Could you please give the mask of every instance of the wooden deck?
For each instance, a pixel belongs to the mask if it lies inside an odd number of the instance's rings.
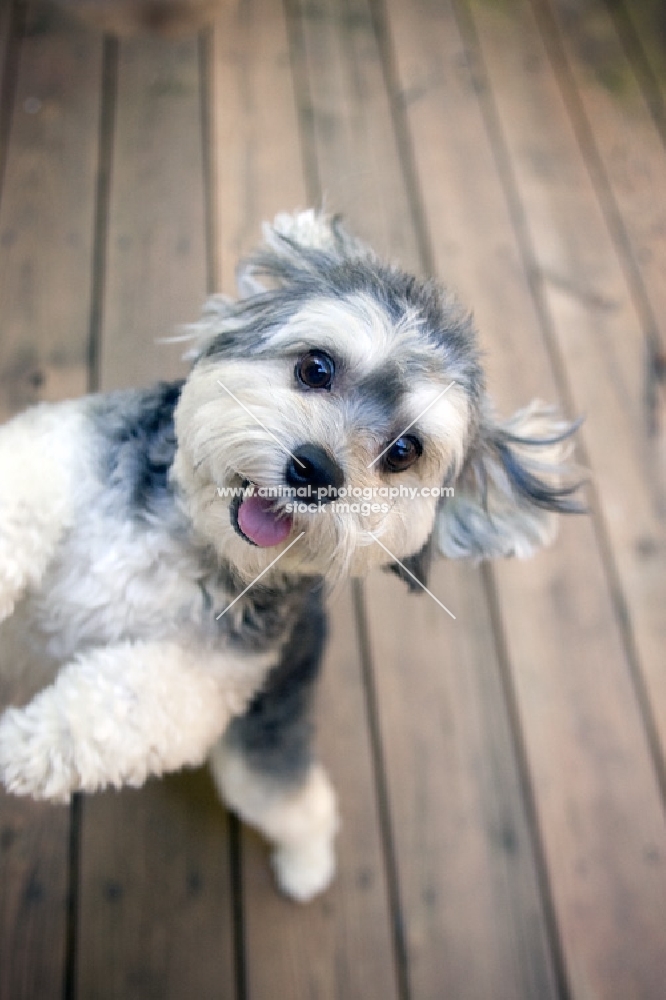
[[[324,199],[380,250],[411,268],[444,278],[474,311],[488,355],[491,389],[505,413],[538,395],[586,417],[578,455],[592,471],[591,516],[567,520],[555,547],[529,562],[478,568],[442,562],[431,587],[458,619],[381,574],[338,599],[320,706],[320,747],[338,787],[344,819],[337,882],[307,908],[284,901],[273,890],[265,846],[218,807],[206,771],[184,774],[132,791],[87,797],[68,809],[0,798],[0,1000],[315,1000],[664,1000],[666,983],[666,46],[657,3],[610,0],[242,0],[199,38],[114,40],[77,26],[52,11],[7,1],[0,7],[0,411],[3,418],[27,404],[181,374],[180,348],[154,343],[197,314],[207,289],[232,289],[235,261],[257,240],[261,219]],[[17,668],[23,643],[4,631],[1,702],[23,700],[34,682]]]

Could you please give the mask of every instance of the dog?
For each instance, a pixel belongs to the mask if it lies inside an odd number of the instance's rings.
[[[333,790],[312,749],[312,698],[325,640],[324,591],[348,576],[362,576],[375,567],[391,568],[416,590],[425,587],[433,554],[454,558],[526,557],[553,538],[555,514],[578,509],[568,459],[573,426],[538,401],[501,423],[488,400],[473,322],[442,287],[383,262],[334,217],[311,210],[278,217],[264,228],[264,244],[239,268],[237,300],[215,295],[189,331],[193,364],[185,380],[33,407],[0,428],[0,619],[23,597],[48,650],[64,663],[54,681],[24,707],[9,707],[0,719],[0,777],[10,792],[66,803],[74,792],[141,784],[151,776],[209,760],[217,787],[226,803],[274,844],[273,863],[280,888],[296,900],[308,900],[328,885],[334,872],[334,840],[339,822]]]

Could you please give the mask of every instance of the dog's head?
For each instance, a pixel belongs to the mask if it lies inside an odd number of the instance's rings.
[[[502,424],[494,418],[487,396],[472,322],[437,283],[418,280],[380,260],[326,215],[309,212],[280,217],[265,232],[265,245],[239,271],[240,300],[213,297],[198,328],[199,354],[181,395],[176,417],[178,449],[174,471],[196,531],[247,579],[253,579],[276,560],[276,571],[339,578],[343,573],[362,574],[374,566],[399,562],[421,580],[433,546],[449,556],[527,555],[552,537],[552,512],[572,509],[572,485],[560,481],[569,428],[537,403]]]

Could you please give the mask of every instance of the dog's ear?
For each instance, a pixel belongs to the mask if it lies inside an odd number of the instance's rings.
[[[454,487],[454,496],[441,500],[434,531],[438,549],[443,555],[454,558],[468,557],[482,559],[511,556],[526,557],[553,540],[556,532],[556,513],[584,512],[584,508],[574,495],[580,487],[580,480],[572,480],[572,469],[567,462],[573,447],[571,438],[581,422],[573,424],[557,419],[554,409],[536,401],[503,424],[486,416]]]

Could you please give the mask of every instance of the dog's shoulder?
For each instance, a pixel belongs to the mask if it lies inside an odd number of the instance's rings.
[[[149,388],[122,390],[93,397],[90,412],[92,431],[96,440],[96,453],[99,472],[105,486],[128,513],[137,515],[157,513],[172,494],[169,472],[174,459],[177,444],[174,423],[174,411],[179,401],[184,379],[169,382],[161,382]]]

